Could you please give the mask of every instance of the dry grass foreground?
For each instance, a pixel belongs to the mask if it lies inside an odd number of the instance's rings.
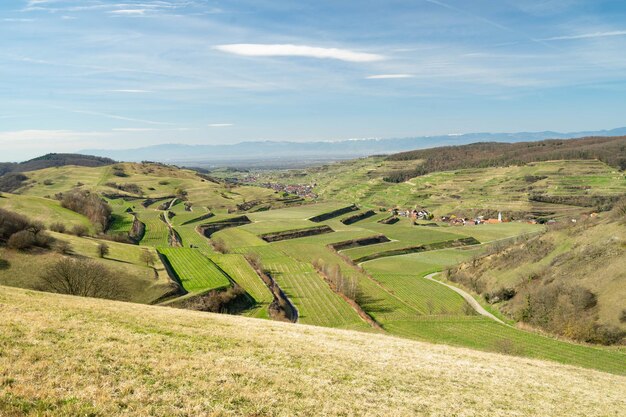
[[[228,416],[362,415],[517,416],[613,416],[622,415],[626,407],[626,378],[601,372],[539,361],[416,342],[385,336],[141,305],[48,294],[0,286],[0,415],[97,415]]]

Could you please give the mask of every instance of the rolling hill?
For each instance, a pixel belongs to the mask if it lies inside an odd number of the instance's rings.
[[[347,415],[395,416],[428,415],[504,416],[517,415],[617,416],[626,406],[624,377],[552,363],[418,342],[378,335],[149,306],[42,293],[0,286],[0,414],[7,416],[30,415],[144,415],[167,416],[200,415],[270,415],[274,416]]]
[[[0,374],[1,414],[196,414],[200,413],[310,415],[320,384],[338,389],[322,411],[329,414],[370,414],[446,414],[505,415],[513,409],[535,415],[542,408],[554,414],[610,414],[622,405],[614,394],[626,373],[623,337],[587,338],[519,316],[529,272],[546,265],[554,269],[539,271],[537,283],[563,282],[573,277],[589,292],[569,291],[581,300],[592,300],[585,312],[592,325],[625,328],[620,319],[624,277],[619,273],[623,256],[623,230],[617,202],[626,192],[625,173],[598,159],[542,160],[431,172],[400,183],[384,181],[388,173],[418,167],[422,160],[399,160],[378,156],[300,170],[201,173],[159,163],[117,163],[98,166],[54,166],[26,172],[28,178],[14,191],[0,195],[0,208],[27,216],[31,228],[55,240],[47,246],[18,247],[4,231],[0,251],[0,307],[32,318],[37,325],[27,329],[5,314],[0,322],[9,336],[0,340],[0,360],[16,362],[14,373]],[[125,291],[109,297],[127,304],[39,293],[44,275],[63,260],[90,261],[111,271]],[[449,284],[466,289],[492,316],[484,315],[461,295],[430,276],[435,273],[459,270],[474,278],[463,281],[448,273]],[[65,204],[68,197],[90,201],[111,215],[104,231],[91,221],[90,208]],[[506,222],[465,226],[444,219],[448,215],[493,217],[502,211]],[[582,378],[599,381],[576,403],[562,404]],[[50,358],[63,356],[59,349],[85,358],[85,368]],[[414,220],[405,213],[416,206],[434,214],[431,220]],[[295,195],[276,185],[311,184],[306,195]],[[24,371],[35,351],[32,346],[46,346],[31,373]],[[512,286],[521,298],[495,302],[493,298]],[[44,380],[44,390],[36,394],[32,380]],[[96,370],[100,378],[93,383],[82,376]],[[64,371],[78,377],[59,386]],[[609,393],[603,406],[593,390]],[[94,394],[94,385],[119,386]],[[451,373],[465,371],[462,387]],[[512,368],[518,373],[515,381],[504,377]],[[230,313],[241,317],[213,316],[206,312]],[[341,364],[341,357],[353,358],[350,368]],[[578,256],[594,257],[577,265]],[[523,390],[510,394],[522,380]],[[20,362],[5,352],[25,357]],[[456,402],[441,402],[455,394]],[[91,341],[77,347],[76,339]],[[471,286],[484,278],[484,287]],[[97,325],[108,330],[96,335]],[[377,370],[366,378],[366,368]]]

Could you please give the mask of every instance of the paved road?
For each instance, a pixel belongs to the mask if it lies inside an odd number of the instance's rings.
[[[507,324],[483,308],[471,295],[464,291],[454,286],[444,283],[433,278],[434,276],[439,274],[439,272],[435,273],[432,273],[423,277],[425,278],[445,286],[449,288],[454,291],[460,295],[473,307],[476,312],[497,322],[502,324],[507,325]]]

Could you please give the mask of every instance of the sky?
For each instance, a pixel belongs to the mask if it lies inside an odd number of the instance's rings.
[[[419,136],[476,132],[559,131],[597,130],[626,126],[626,2],[597,0],[246,0],[224,1],[194,0],[1,0],[0,5],[0,161],[25,159],[49,152],[69,152],[84,149],[120,149],[167,143],[224,144],[258,140],[306,141]]]

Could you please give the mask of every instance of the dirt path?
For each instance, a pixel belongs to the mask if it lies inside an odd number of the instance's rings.
[[[447,287],[454,291],[463,297],[472,307],[476,312],[497,322],[502,324],[507,325],[507,324],[483,308],[471,295],[464,291],[454,286],[444,283],[433,278],[434,276],[439,274],[439,272],[427,274],[424,278],[430,280]]]

